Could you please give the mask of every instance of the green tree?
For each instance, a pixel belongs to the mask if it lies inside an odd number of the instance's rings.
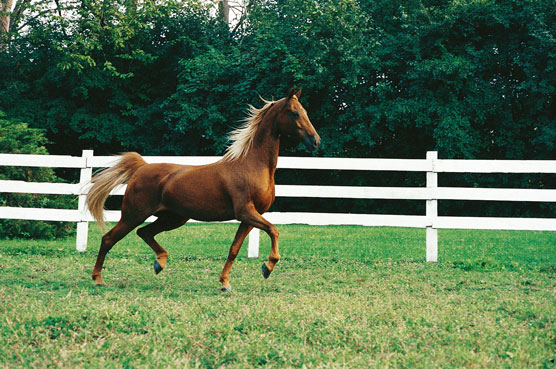
[[[556,133],[554,56],[556,27],[553,1],[496,1],[408,0],[397,2],[384,0],[248,1],[240,18],[241,27],[231,27],[201,2],[167,0],[160,3],[120,0],[114,1],[59,2],[55,12],[43,12],[50,4],[41,0],[21,16],[26,29],[14,34],[8,52],[0,53],[0,72],[7,77],[1,80],[0,100],[5,111],[46,130],[55,153],[76,153],[86,146],[104,154],[133,149],[149,154],[219,154],[225,147],[225,133],[241,119],[246,103],[257,104],[258,94],[266,98],[279,97],[292,86],[304,87],[304,102],[323,139],[321,154],[329,156],[362,156],[423,157],[426,150],[440,150],[440,157],[554,158]]]
[[[223,29],[220,22],[211,18],[206,8],[197,2],[165,1],[164,6],[148,1],[140,4],[125,0],[112,1],[59,2],[59,12],[48,12],[27,20],[28,30],[14,38],[7,53],[0,58],[0,71],[9,77],[1,82],[0,100],[5,110],[30,122],[35,126],[46,129],[50,140],[56,144],[49,147],[55,153],[77,153],[84,147],[94,148],[98,153],[110,153],[132,149],[149,153],[177,153],[182,147],[179,132],[168,132],[162,105],[167,97],[175,91],[180,59],[190,57],[203,50],[210,39],[216,38]],[[38,3],[37,7],[50,7],[47,1]]]

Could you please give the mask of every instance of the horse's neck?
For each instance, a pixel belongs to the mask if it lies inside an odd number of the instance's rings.
[[[279,151],[280,137],[273,130],[273,119],[269,116],[261,122],[254,138],[252,146],[247,154],[246,159],[256,163],[261,169],[268,168],[272,177],[273,177],[277,163]]]

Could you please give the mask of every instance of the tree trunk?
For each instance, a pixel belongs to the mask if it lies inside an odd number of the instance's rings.
[[[219,10],[219,14],[222,20],[227,24],[229,24],[229,16],[230,10],[229,1],[227,0],[220,0],[218,4]]]
[[[10,20],[13,4],[13,0],[0,0],[0,36],[3,38],[7,38],[7,34],[10,30]]]

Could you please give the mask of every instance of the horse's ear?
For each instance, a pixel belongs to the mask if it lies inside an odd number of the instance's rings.
[[[288,100],[292,98],[295,93],[295,88],[291,88],[287,96],[286,100]]]
[[[297,91],[298,92],[294,94],[297,96],[298,100],[300,96],[302,91],[302,88],[301,88]]]

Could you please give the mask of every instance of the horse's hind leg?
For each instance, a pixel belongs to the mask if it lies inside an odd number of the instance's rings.
[[[179,227],[186,223],[188,219],[185,219],[173,213],[162,213],[156,221],[144,227],[138,229],[137,233],[153,250],[156,254],[156,259],[154,262],[154,270],[157,275],[165,267],[168,257],[168,253],[153,237],[162,232],[171,230]]]
[[[143,221],[141,221],[132,223],[121,220],[111,230],[102,237],[101,245],[99,251],[95,265],[93,270],[92,277],[96,285],[101,285],[105,284],[102,278],[102,268],[106,255],[115,244],[125,236],[139,224]]]

